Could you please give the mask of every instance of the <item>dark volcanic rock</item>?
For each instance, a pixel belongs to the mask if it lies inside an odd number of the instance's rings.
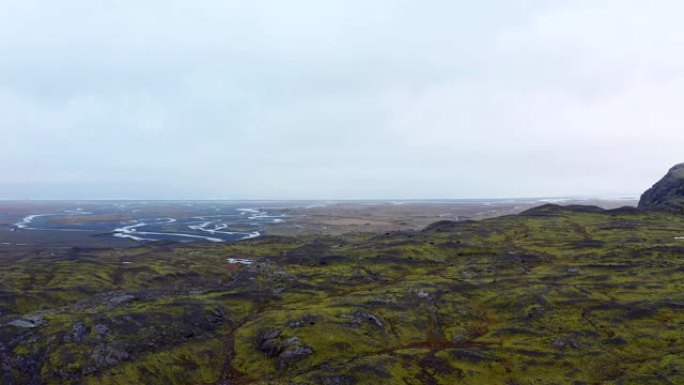
[[[98,335],[105,335],[108,331],[109,330],[108,326],[107,326],[103,324],[97,324],[93,326],[93,331]]]
[[[281,369],[286,368],[290,364],[297,361],[301,360],[313,354],[313,350],[308,346],[302,344],[298,341],[291,345],[279,355],[278,364],[278,368]]]
[[[45,322],[42,316],[34,314],[31,315],[26,315],[21,318],[8,322],[8,325],[14,326],[20,328],[35,328],[42,325]]]
[[[313,349],[308,346],[297,336],[286,338],[281,334],[280,330],[272,330],[261,333],[257,340],[256,348],[266,356],[271,358],[278,357],[277,367],[280,369],[285,369],[295,362],[303,359],[313,354]]]
[[[88,332],[83,322],[79,321],[74,324],[73,329],[73,340],[78,343],[82,342],[88,333]]]
[[[102,367],[113,366],[129,358],[129,355],[122,347],[115,343],[111,344],[102,344],[97,346],[93,351],[91,355],[91,358],[95,363],[98,367]]]
[[[353,327],[360,327],[365,321],[381,329],[385,327],[378,317],[368,312],[362,311],[358,311],[352,314],[342,314],[341,316],[342,318],[351,319],[351,322],[345,324],[346,326]]]
[[[293,328],[301,327],[306,326],[310,326],[315,325],[319,318],[319,317],[311,315],[305,315],[305,316],[299,319],[292,321],[288,323],[288,327]]]
[[[263,333],[258,339],[256,346],[257,349],[269,357],[276,357],[282,352],[284,347],[282,343],[278,338],[281,334],[279,330],[274,330],[267,332]]]
[[[670,211],[680,213],[684,213],[684,163],[677,165],[670,169],[664,177],[642,195],[638,205],[639,209],[653,209]]]

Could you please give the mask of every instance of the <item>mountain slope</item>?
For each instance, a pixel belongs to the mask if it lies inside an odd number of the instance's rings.
[[[670,211],[680,213],[684,213],[684,163],[672,167],[664,177],[642,195],[638,207],[641,209],[653,209]]]

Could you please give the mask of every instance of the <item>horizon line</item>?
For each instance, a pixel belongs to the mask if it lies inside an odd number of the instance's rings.
[[[296,201],[321,202],[329,201],[338,202],[391,202],[395,201],[406,202],[467,201],[493,201],[516,200],[522,201],[527,200],[624,200],[639,200],[638,196],[616,194],[617,195],[591,196],[542,196],[512,197],[468,198],[290,198],[267,199],[249,198],[244,199],[236,198],[205,198],[201,199],[187,198],[101,198],[0,198],[0,201],[7,202],[26,202],[30,201],[39,202],[73,202],[77,201],[88,202],[119,202],[123,201],[136,202],[140,202],[144,201],[151,202],[298,202]]]

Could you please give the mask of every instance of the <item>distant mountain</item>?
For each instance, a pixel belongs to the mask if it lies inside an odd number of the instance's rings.
[[[671,211],[673,212],[684,213],[684,163],[672,167],[664,177],[642,195],[638,207],[641,209],[651,209]]]

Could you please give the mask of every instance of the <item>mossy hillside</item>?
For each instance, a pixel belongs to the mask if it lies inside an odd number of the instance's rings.
[[[684,217],[665,213],[571,209],[548,206],[519,215],[474,222],[440,222],[423,231],[382,234],[353,234],[337,237],[266,238],[226,245],[164,246],[116,250],[18,250],[0,259],[0,336],[3,383],[208,384],[455,384],[684,384],[684,240]],[[20,328],[7,323],[36,316],[42,319],[35,328]],[[253,259],[252,265],[228,264],[228,257]]]

